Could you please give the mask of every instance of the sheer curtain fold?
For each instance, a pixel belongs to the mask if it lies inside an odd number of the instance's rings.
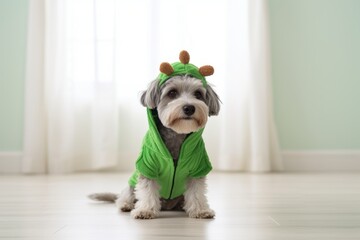
[[[220,115],[220,122],[217,126],[220,130],[219,137],[220,147],[211,146],[216,157],[214,164],[216,169],[228,171],[241,171],[258,172],[279,171],[283,169],[279,146],[273,117],[270,60],[269,35],[267,13],[267,5],[265,0],[250,0],[248,1],[229,1],[228,11],[229,17],[228,28],[232,30],[227,33],[227,51],[224,79],[225,84],[221,82],[223,93],[223,110]]]
[[[104,169],[116,166],[117,162],[118,119],[114,76],[103,77],[97,59],[99,55],[99,44],[94,25],[94,5],[89,5],[83,9],[87,18],[81,26],[73,25],[76,17],[75,6],[68,1],[60,1],[31,0],[29,17],[27,69],[25,97],[26,101],[23,172],[28,173],[65,173],[79,171]]]
[[[210,118],[204,137],[215,169],[260,172],[282,170],[282,165],[273,117],[266,0],[230,0],[226,1],[188,0],[177,1],[157,0],[124,1],[118,0],[30,0],[27,60],[24,151],[23,172],[33,172],[62,173],[79,171],[105,169],[115,167],[128,170],[132,169],[140,148],[142,138],[147,128],[145,109],[139,103],[139,93],[158,73],[158,65],[163,61],[176,62],[180,50],[185,49],[190,52],[191,62],[199,66],[209,64],[215,66],[215,75],[208,78],[222,99],[223,104],[219,116]]]
[[[282,170],[282,164],[275,127],[273,116],[272,101],[271,74],[270,58],[269,35],[268,17],[266,1],[249,1],[249,52],[250,74],[250,107],[251,111],[250,116],[251,120],[250,129],[253,133],[251,139],[251,154],[249,166],[247,170],[255,172],[261,172],[275,170]]]
[[[47,171],[47,145],[46,141],[47,123],[45,115],[44,98],[45,87],[44,84],[44,50],[45,10],[44,2],[39,0],[37,1],[34,0],[29,2],[28,28],[27,41],[27,59],[26,70],[25,89],[24,136],[24,155],[22,163],[23,172],[28,173],[42,173]]]

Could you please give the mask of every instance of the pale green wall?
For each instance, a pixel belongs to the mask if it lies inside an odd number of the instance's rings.
[[[22,151],[23,121],[23,95],[26,40],[26,29],[28,2],[27,0],[0,0],[0,151]]]
[[[272,60],[272,69],[273,73],[275,113],[282,149],[360,149],[360,0],[269,0],[271,32]]]
[[[360,92],[360,0],[269,0],[274,91],[275,115],[282,149],[360,149]],[[23,95],[26,39],[26,25],[28,0],[0,0],[0,151],[21,151],[22,147],[23,121]]]

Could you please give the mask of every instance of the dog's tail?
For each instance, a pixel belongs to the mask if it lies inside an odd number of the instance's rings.
[[[118,198],[118,195],[113,193],[106,192],[104,193],[95,193],[88,195],[89,198],[93,200],[100,201],[110,202],[114,203]]]

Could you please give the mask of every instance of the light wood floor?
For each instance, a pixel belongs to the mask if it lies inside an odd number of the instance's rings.
[[[0,239],[25,239],[29,240],[74,239],[78,240],[93,239],[105,240],[115,239],[134,240],[138,239],[155,240],[192,239],[210,239],[227,240],[231,239],[258,240],[293,240],[307,239],[311,240],[360,239],[360,174],[238,174],[212,173],[209,177],[209,202],[218,215],[212,220],[189,219],[182,212],[163,212],[160,218],[152,220],[134,220],[126,213],[119,213],[113,204],[95,203],[86,198],[86,194],[102,191],[119,192],[126,183],[129,174],[114,173],[83,174],[59,176],[0,176]]]

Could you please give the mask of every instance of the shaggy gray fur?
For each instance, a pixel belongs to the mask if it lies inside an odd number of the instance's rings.
[[[156,108],[159,104],[162,99],[161,95],[164,88],[175,80],[180,79],[184,81],[194,81],[195,78],[189,75],[184,75],[182,76],[175,76],[168,80],[161,86],[159,86],[159,80],[157,79],[153,80],[148,86],[147,90],[142,93],[140,101],[142,105],[151,109]],[[221,102],[218,96],[213,89],[209,83],[208,83],[206,87],[206,92],[204,101],[208,105],[209,109],[209,116],[214,116],[219,114],[220,108],[220,104]],[[190,89],[185,89],[188,90]]]

